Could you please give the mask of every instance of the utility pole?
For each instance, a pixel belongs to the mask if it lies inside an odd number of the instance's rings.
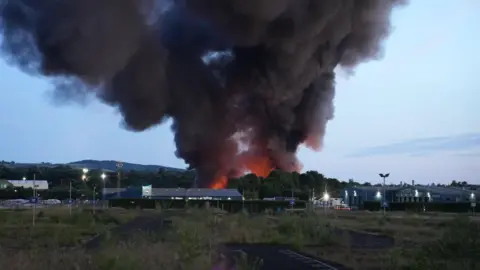
[[[102,173],[101,176],[103,188],[102,191],[102,208],[105,208],[105,194],[106,182],[105,184],[106,178],[106,174],[104,173]]]
[[[291,200],[292,202],[291,205],[292,210],[294,206],[294,193],[293,186],[292,184],[291,193]]]
[[[313,212],[315,208],[315,202],[314,204],[315,198],[315,190],[316,189],[312,188],[312,192],[311,197],[312,195],[311,200],[311,211]]]
[[[95,195],[96,191],[96,187],[94,184],[93,189],[93,202],[92,200],[93,206],[93,213],[95,216],[96,201],[95,202],[96,196],[95,197],[96,193]]]
[[[33,177],[33,199],[32,216],[32,225],[35,226],[35,223],[36,207],[37,200],[36,195],[36,186],[35,188],[36,182],[36,175],[34,172]]]
[[[390,173],[386,173],[386,174],[379,173],[379,175],[382,179],[383,177],[383,191],[382,202],[383,210],[383,214],[386,215],[386,188],[385,186],[386,178],[389,177]]]
[[[327,181],[325,184],[325,190],[323,198],[324,202],[324,214],[327,215],[327,208],[329,205],[329,195],[327,189]]]
[[[72,182],[70,178],[69,185],[69,213],[71,217],[72,214]]]
[[[118,161],[116,165],[117,169],[117,197],[120,198],[120,192],[121,184],[120,186],[121,178],[121,170],[123,166],[123,163],[119,161]]]

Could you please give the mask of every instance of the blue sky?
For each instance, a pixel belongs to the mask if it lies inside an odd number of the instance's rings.
[[[480,38],[480,2],[473,0],[415,0],[408,6],[395,12],[393,19],[395,30],[385,45],[385,56],[382,60],[361,65],[352,77],[339,76],[337,83],[336,110],[335,119],[329,123],[324,150],[318,153],[305,149],[300,149],[299,156],[304,165],[304,170],[317,170],[328,176],[346,180],[352,178],[358,181],[380,182],[378,172],[391,172],[389,181],[396,182],[414,180],[418,183],[449,182],[454,179],[480,184],[480,80],[478,73]],[[114,109],[94,101],[83,107],[78,105],[54,106],[48,96],[50,86],[47,81],[25,75],[0,60],[0,159],[22,162],[65,162],[83,159],[115,159],[133,162],[183,167],[185,163],[174,156],[173,138],[168,123],[143,133],[132,133],[119,128],[120,117]]]

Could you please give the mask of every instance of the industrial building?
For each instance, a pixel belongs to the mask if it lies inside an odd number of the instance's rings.
[[[13,185],[6,180],[0,180],[0,189],[14,188],[13,187]]]
[[[35,186],[35,189],[40,190],[48,190],[49,186],[49,184],[47,180],[5,180],[7,181],[3,181],[0,185],[0,189],[4,189],[9,187],[16,188],[26,188],[24,189],[32,188],[32,190]]]
[[[153,199],[176,200],[242,200],[243,198],[242,194],[237,189],[214,189],[194,188],[190,189],[178,188],[153,188],[150,186],[146,186],[142,187],[123,188],[119,189],[115,188],[104,188],[105,199],[125,198],[132,199],[144,198]]]
[[[403,186],[386,186],[385,189],[383,187],[365,186],[361,186],[346,188],[344,191],[343,198],[345,203],[351,206],[355,206],[362,205],[364,201],[382,201],[385,195],[385,202],[463,202],[476,201],[480,199],[480,190],[476,190],[450,187],[425,186],[421,185],[405,185]]]

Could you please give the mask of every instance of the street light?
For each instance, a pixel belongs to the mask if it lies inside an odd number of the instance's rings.
[[[23,177],[22,180],[25,181],[26,181],[26,177]]]
[[[89,178],[87,174],[90,171],[86,168],[84,168],[83,167],[82,172],[83,170],[82,181],[84,181],[86,185],[86,183],[89,179]],[[93,185],[93,191],[92,206],[93,214],[95,214],[95,200],[96,200],[95,196],[96,191],[96,187],[97,186]],[[101,175],[102,179],[104,178]]]
[[[328,203],[330,196],[326,190],[323,195],[324,205],[324,212],[326,216],[327,213],[327,209]]]
[[[103,188],[102,191],[102,203],[104,209],[105,207],[105,187],[106,183],[105,185],[106,174],[104,173],[102,173],[101,176]]]
[[[326,201],[328,201],[330,197],[328,193],[326,191],[323,196],[323,199]]]
[[[389,177],[390,173],[382,174],[384,173],[379,173],[379,175],[382,179],[383,177],[383,200],[382,198],[383,204],[384,216],[386,213],[386,197],[385,182],[387,177]]]
[[[472,192],[470,195],[470,198],[473,202],[475,199],[475,194]]]
[[[116,165],[117,169],[117,197],[120,198],[120,192],[121,184],[120,186],[121,178],[121,171],[123,167],[123,163],[121,161],[117,161]]]

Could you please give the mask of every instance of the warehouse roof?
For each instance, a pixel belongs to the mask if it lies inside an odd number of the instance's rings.
[[[198,188],[190,189],[176,188],[172,189],[158,188],[152,188],[152,196],[169,197],[240,197],[243,195],[235,189],[214,189]]]
[[[242,197],[242,194],[238,190],[234,189],[217,189],[195,188],[191,189],[177,188],[152,188],[150,196],[155,197]],[[110,195],[109,197],[115,194],[120,191],[122,197],[132,197],[142,196],[142,187],[134,187],[132,188],[123,188],[119,189],[113,188],[106,188],[104,193]]]

